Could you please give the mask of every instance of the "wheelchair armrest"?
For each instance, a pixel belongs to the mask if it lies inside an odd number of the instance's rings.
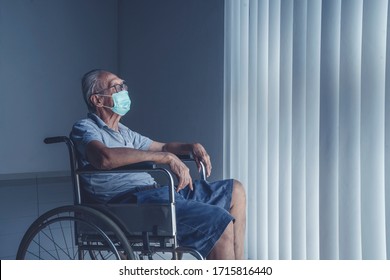
[[[156,169],[157,167],[156,163],[151,161],[144,161],[146,162],[142,162],[126,165],[118,168],[116,169],[123,170],[143,170]]]
[[[100,170],[95,168],[91,165],[86,165],[85,167],[77,169],[75,172],[78,175],[82,174],[105,173],[116,173],[137,172],[159,172],[165,174],[165,175],[169,182],[168,184],[169,188],[169,202],[174,203],[175,201],[174,196],[175,188],[174,181],[171,172],[164,168],[160,168],[153,162],[148,161],[127,165],[113,169],[107,170]]]
[[[50,144],[63,142],[67,142],[69,139],[68,137],[64,136],[57,136],[55,137],[48,137],[44,139],[44,143],[46,144]]]
[[[187,154],[189,155],[177,155],[178,158],[183,161],[193,161],[195,160],[192,154]]]
[[[91,165],[86,165],[85,167],[77,169],[79,173],[88,173],[93,172],[100,173],[105,173],[127,171],[144,171],[153,170],[157,168],[156,162],[146,161],[145,162],[141,162],[127,165],[123,166],[113,169],[107,170],[103,170],[97,169]]]

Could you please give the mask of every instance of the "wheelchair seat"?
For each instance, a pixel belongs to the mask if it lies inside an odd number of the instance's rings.
[[[79,169],[74,144],[67,136],[58,136],[43,139],[46,144],[65,143],[68,148],[74,197],[74,204],[60,207],[51,210],[42,215],[29,227],[20,244],[17,255],[17,259],[142,259],[153,259],[156,255],[160,256],[166,253],[172,253],[171,259],[180,259],[183,253],[187,253],[198,259],[203,259],[202,255],[197,251],[191,248],[178,246],[176,234],[176,216],[175,212],[174,183],[173,177],[169,170],[158,166],[152,162],[144,162],[125,166],[111,170],[98,170],[89,165]],[[165,177],[169,188],[169,203],[142,204],[83,203],[83,193],[80,187],[79,176],[83,174],[106,173],[140,172],[159,173]],[[201,173],[201,178],[205,178],[205,169],[202,164]],[[192,161],[191,156],[182,157],[182,161]]]

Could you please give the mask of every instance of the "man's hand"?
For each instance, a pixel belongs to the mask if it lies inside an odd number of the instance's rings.
[[[203,146],[201,144],[197,143],[195,144],[193,144],[192,153],[196,163],[199,171],[201,170],[201,166],[200,162],[202,162],[204,164],[206,171],[206,177],[208,177],[211,175],[211,171],[212,167],[210,157]]]
[[[197,165],[199,172],[201,169],[201,161],[204,165],[206,170],[206,176],[209,177],[211,173],[212,166],[211,165],[210,157],[203,146],[198,143],[194,144],[178,143],[179,142],[162,143],[153,141],[149,148],[149,151],[161,152],[166,153],[167,159],[169,159],[164,162],[176,169],[172,169],[178,177],[179,179],[183,176],[179,174],[183,170],[188,170],[187,166],[184,165],[176,156],[172,160],[172,156],[176,154],[179,155],[185,155],[192,154]],[[187,185],[183,185],[181,189],[185,187]],[[184,180],[189,181],[185,178]],[[192,189],[192,184],[190,186]]]
[[[188,185],[191,190],[193,190],[192,179],[190,175],[190,171],[188,167],[175,155],[170,153],[167,153],[168,159],[168,163],[172,172],[177,176],[178,181],[177,192],[178,192],[183,189]]]

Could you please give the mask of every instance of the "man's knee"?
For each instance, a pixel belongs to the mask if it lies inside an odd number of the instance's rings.
[[[236,204],[245,205],[246,201],[246,195],[245,188],[241,182],[237,180],[235,180],[234,179],[233,184],[232,203]]]

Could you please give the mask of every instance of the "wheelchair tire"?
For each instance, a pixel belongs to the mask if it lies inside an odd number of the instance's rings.
[[[74,259],[90,259],[94,260],[109,259],[134,259],[134,253],[125,235],[118,225],[101,212],[90,207],[79,205],[70,205],[56,208],[47,212],[39,217],[29,228],[26,232],[19,246],[16,259],[44,259],[48,260],[59,259],[67,260]]]

